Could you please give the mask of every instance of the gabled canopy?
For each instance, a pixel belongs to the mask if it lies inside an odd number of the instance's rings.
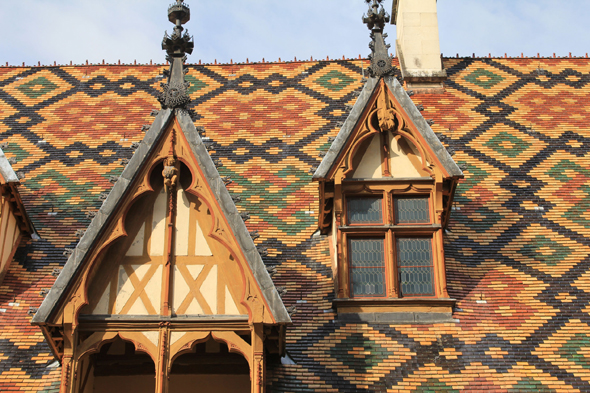
[[[388,93],[394,100],[395,109],[418,131],[421,138],[426,144],[425,148],[429,149],[445,174],[444,178],[463,178],[463,173],[446,150],[396,78],[392,77],[383,77],[383,81]],[[365,120],[363,116],[371,102],[376,101],[376,95],[380,93],[379,84],[380,78],[369,78],[351,112],[323,160],[313,176],[316,181],[328,180],[342,156],[344,151],[350,140],[351,136],[361,122]]]
[[[71,292],[81,274],[87,269],[92,255],[105,239],[105,233],[128,199],[133,197],[133,190],[146,172],[146,167],[154,157],[156,147],[162,149],[163,139],[178,127],[182,135],[177,136],[189,147],[188,157],[193,160],[202,176],[201,188],[210,190],[213,201],[209,201],[222,213],[218,220],[225,221],[217,226],[230,229],[226,235],[227,242],[237,245],[239,258],[248,264],[244,274],[254,279],[247,281],[258,288],[247,288],[252,293],[262,293],[262,305],[267,312],[264,323],[282,324],[290,323],[290,319],[243,221],[236,208],[191,119],[185,111],[165,109],[160,112],[119,179],[72,254],[50,292],[34,317],[32,323],[39,325],[53,323],[56,316],[71,299]]]

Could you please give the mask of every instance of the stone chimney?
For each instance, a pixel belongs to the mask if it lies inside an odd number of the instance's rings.
[[[439,39],[437,12],[437,0],[394,0],[391,23],[397,26],[396,52],[399,58],[402,75],[409,89],[422,93],[435,93],[443,91],[443,83],[447,77],[446,71],[442,67]]]

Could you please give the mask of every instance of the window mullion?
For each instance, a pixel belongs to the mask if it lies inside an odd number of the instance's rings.
[[[387,267],[388,269],[387,274],[389,281],[389,289],[388,293],[389,297],[395,298],[399,298],[399,287],[397,269],[396,255],[395,250],[395,234],[390,228],[387,233],[387,237],[388,259]]]

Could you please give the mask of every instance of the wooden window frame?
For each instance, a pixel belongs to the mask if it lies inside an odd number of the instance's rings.
[[[416,186],[404,181],[398,182],[373,182],[351,183],[342,189],[342,224],[338,228],[338,288],[338,299],[348,299],[356,301],[418,300],[422,299],[425,301],[449,298],[445,291],[446,283],[444,263],[444,257],[442,251],[442,227],[435,213],[436,188],[433,179],[422,178],[420,184]],[[350,239],[358,238],[384,238],[385,288],[385,296],[361,296],[353,294],[351,269],[352,265],[350,248]],[[432,255],[432,295],[403,295],[399,281],[399,274],[397,248],[397,238],[427,238],[431,239]],[[382,195],[382,223],[350,223],[347,201],[352,198],[378,197]],[[421,197],[428,198],[429,222],[425,223],[395,223],[395,198],[404,198]]]

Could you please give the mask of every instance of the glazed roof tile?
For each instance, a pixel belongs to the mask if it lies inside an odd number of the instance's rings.
[[[311,182],[311,171],[321,163],[320,154],[330,148],[329,137],[335,137],[355,100],[367,61],[329,61],[268,64],[188,66],[193,108],[197,114],[196,126],[204,128],[221,175],[233,179],[227,191],[241,197],[238,210],[249,213],[248,229],[260,233],[256,243],[269,251],[263,262],[278,269],[272,280],[289,291],[283,296],[284,305],[298,307],[287,333],[287,350],[296,365],[270,364],[268,380],[274,391],[306,391],[483,390],[590,391],[590,261],[590,128],[587,121],[590,110],[590,61],[586,59],[444,59],[449,78],[442,94],[412,96],[413,103],[424,105],[423,118],[434,119],[433,132],[443,134],[443,144],[455,152],[453,159],[464,169],[465,178],[459,185],[445,243],[449,295],[458,300],[453,316],[458,322],[432,325],[393,325],[340,322],[330,305],[334,295],[328,238],[313,235],[317,228],[317,185]],[[90,225],[86,212],[98,210],[102,198],[133,154],[131,143],[143,140],[142,125],[152,123],[151,111],[158,108],[156,94],[164,66],[76,66],[20,68],[0,67],[0,142],[8,143],[5,154],[16,159],[15,170],[26,174],[19,191],[41,239],[24,239],[0,288],[0,349],[0,390],[57,391],[59,374],[39,329],[30,325],[29,310],[40,306],[43,291],[55,282],[54,269],[60,269],[79,240],[75,233]]]

